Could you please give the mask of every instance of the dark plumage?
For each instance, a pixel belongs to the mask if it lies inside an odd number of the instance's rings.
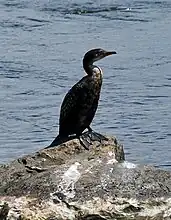
[[[102,82],[102,70],[98,67],[92,64],[95,62],[105,57],[117,53],[115,52],[109,52],[102,49],[95,49],[88,51],[85,55],[83,59],[83,67],[87,74],[78,82],[72,87],[66,95],[61,106],[60,116],[59,123],[59,134],[55,140],[51,143],[50,147],[54,146],[58,144],[59,139],[68,137],[71,135],[76,135],[78,138],[86,128],[92,131],[90,125],[93,119],[98,106],[98,104]]]

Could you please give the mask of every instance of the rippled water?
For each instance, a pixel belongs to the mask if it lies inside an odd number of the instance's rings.
[[[48,1],[42,0],[35,1],[31,0],[0,0],[0,7],[0,116],[0,163],[6,162],[24,154],[33,152],[48,145],[56,135],[58,130],[58,120],[61,101],[68,89],[83,76],[82,61],[83,54],[91,48],[100,47],[107,49],[113,49],[118,52],[117,56],[106,58],[98,63],[104,72],[104,79],[101,99],[98,110],[92,126],[98,131],[116,136],[124,144],[127,160],[137,163],[146,163],[170,169],[171,163],[171,71],[171,0],[164,1],[116,0],[89,1],[85,0],[58,1],[52,0]]]

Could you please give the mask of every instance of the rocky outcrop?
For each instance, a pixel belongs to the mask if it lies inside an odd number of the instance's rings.
[[[48,220],[67,219],[77,219],[81,220],[86,219],[116,219],[125,220],[134,219],[138,220],[153,219],[170,219],[171,213],[171,175],[169,172],[160,170],[149,166],[138,166],[124,161],[124,154],[122,145],[118,144],[117,139],[108,137],[101,143],[94,141],[89,151],[85,150],[77,139],[71,140],[56,147],[41,150],[33,155],[29,155],[18,159],[9,164],[0,167],[0,219],[5,220],[35,220],[44,219]]]

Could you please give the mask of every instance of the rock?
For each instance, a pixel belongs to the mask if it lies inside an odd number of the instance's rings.
[[[117,139],[108,137],[108,141],[104,141],[101,143],[95,140],[89,151],[85,150],[77,139],[71,140],[56,147],[41,150],[33,155],[29,155],[18,159],[9,164],[0,167],[0,220],[39,220],[76,219],[80,220],[87,219],[116,219],[125,220],[134,219],[138,220],[153,219],[168,219],[171,214],[171,173],[169,172],[160,170],[150,166],[138,166],[124,161],[124,154],[122,145],[118,144]]]

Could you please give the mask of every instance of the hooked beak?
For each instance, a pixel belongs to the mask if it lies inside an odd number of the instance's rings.
[[[112,54],[117,54],[117,52],[115,51],[106,51],[105,56],[114,55]]]

